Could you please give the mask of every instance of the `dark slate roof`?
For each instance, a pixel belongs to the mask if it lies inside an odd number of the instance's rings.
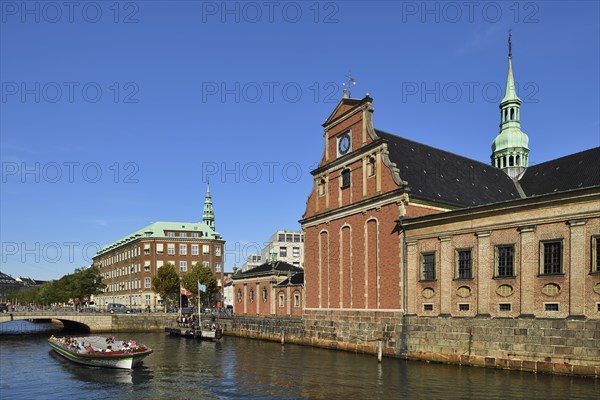
[[[1,272],[0,273],[0,283],[6,284],[10,284],[19,285],[19,282],[18,282],[12,277],[8,275]]]
[[[400,171],[400,177],[410,186],[410,197],[460,207],[467,207],[512,200],[521,198],[511,178],[501,170],[490,165],[416,142],[382,131],[376,130],[377,135],[388,142],[389,155]]]
[[[304,272],[299,272],[289,278],[288,278],[277,285],[278,286],[299,285],[303,285],[304,283]]]
[[[293,265],[282,261],[277,261],[275,262],[267,262],[258,266],[243,272],[237,274],[233,276],[233,279],[240,279],[254,276],[269,275],[274,274],[279,275],[283,275],[288,273],[295,274],[293,273],[303,272],[303,269],[299,267]]]
[[[600,186],[600,147],[590,149],[529,167],[519,181],[522,188],[528,197],[596,186]]]

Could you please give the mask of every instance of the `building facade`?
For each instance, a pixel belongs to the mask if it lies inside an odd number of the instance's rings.
[[[351,99],[346,93],[323,125],[325,142],[322,159],[313,173],[314,183],[301,224],[305,234],[305,313],[315,319],[354,314],[356,310],[376,313],[380,311],[397,313],[393,315],[442,316],[530,317],[600,319],[600,147],[528,167],[529,138],[521,129],[521,102],[515,91],[509,38],[509,60],[506,95],[500,105],[500,131],[492,145],[491,166],[373,128],[373,98]]]
[[[198,262],[211,268],[220,286],[222,286],[224,271],[224,251],[225,241],[215,229],[213,206],[209,188],[207,186],[202,222],[155,222],[117,241],[103,247],[93,258],[94,264],[100,265],[103,282],[106,286],[105,291],[95,297],[96,306],[101,308],[110,303],[120,303],[133,308],[159,310],[163,309],[162,298],[152,290],[152,281],[159,268],[169,263],[174,265],[179,275],[183,276]]]
[[[247,271],[239,272],[233,275],[233,310],[235,315],[267,316],[278,315],[301,316],[303,304],[303,269],[294,265],[281,261],[270,261]]]
[[[303,267],[304,259],[304,233],[299,231],[279,230],[272,235],[262,249],[260,253],[256,253],[250,254],[247,258],[246,263],[242,265],[241,270],[247,271],[258,266],[271,259],[274,255],[277,260],[291,264],[298,267]]]

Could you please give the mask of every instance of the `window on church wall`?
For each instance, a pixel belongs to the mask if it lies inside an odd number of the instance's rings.
[[[471,249],[465,249],[463,250],[458,250],[456,254],[457,256],[457,273],[456,277],[459,279],[473,279],[472,257],[472,253]]]
[[[592,237],[592,247],[591,251],[592,257],[592,269],[591,267],[592,272],[596,273],[600,273],[600,236],[595,236],[597,237]]]
[[[368,176],[371,177],[375,176],[376,174],[376,158],[373,156],[372,156],[368,158],[367,168]]]
[[[268,298],[268,292],[266,288],[263,288],[262,292],[262,296],[263,302],[267,302]]]
[[[322,180],[321,178],[318,184],[318,195],[320,196],[324,196],[326,192],[326,180],[323,178]]]
[[[350,187],[350,170],[348,169],[344,169],[341,174],[341,189]]]
[[[294,307],[300,307],[300,293],[296,292],[294,294]]]
[[[552,274],[562,274],[562,241],[549,241],[540,243],[541,267],[541,274],[547,275]]]
[[[422,258],[421,280],[426,281],[435,280],[435,253],[424,253],[421,258]]]
[[[254,300],[254,293],[253,289],[250,289],[249,294],[249,301],[252,303]]]
[[[284,307],[285,301],[285,297],[283,293],[279,293],[279,297],[278,295],[279,301],[279,307],[282,308]]]
[[[241,289],[238,289],[237,293],[237,297],[238,303],[241,303],[243,297]]]
[[[514,245],[502,245],[496,247],[496,277],[514,277]]]

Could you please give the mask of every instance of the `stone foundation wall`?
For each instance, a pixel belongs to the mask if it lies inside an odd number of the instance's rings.
[[[425,317],[403,315],[398,312],[374,311],[357,311],[305,310],[303,319],[284,317],[234,317],[221,320],[226,335],[230,335],[279,341],[283,330],[286,342],[364,353],[377,354],[378,341],[382,340],[382,353],[386,356],[416,360],[537,372],[600,377],[600,320],[524,319]]]

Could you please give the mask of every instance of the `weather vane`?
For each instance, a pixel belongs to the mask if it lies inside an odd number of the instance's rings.
[[[348,79],[346,83],[342,83],[343,87],[344,85],[343,92],[343,98],[350,98],[351,94],[350,88],[355,85],[356,85],[356,81],[351,74],[351,72],[349,72],[346,76]]]

